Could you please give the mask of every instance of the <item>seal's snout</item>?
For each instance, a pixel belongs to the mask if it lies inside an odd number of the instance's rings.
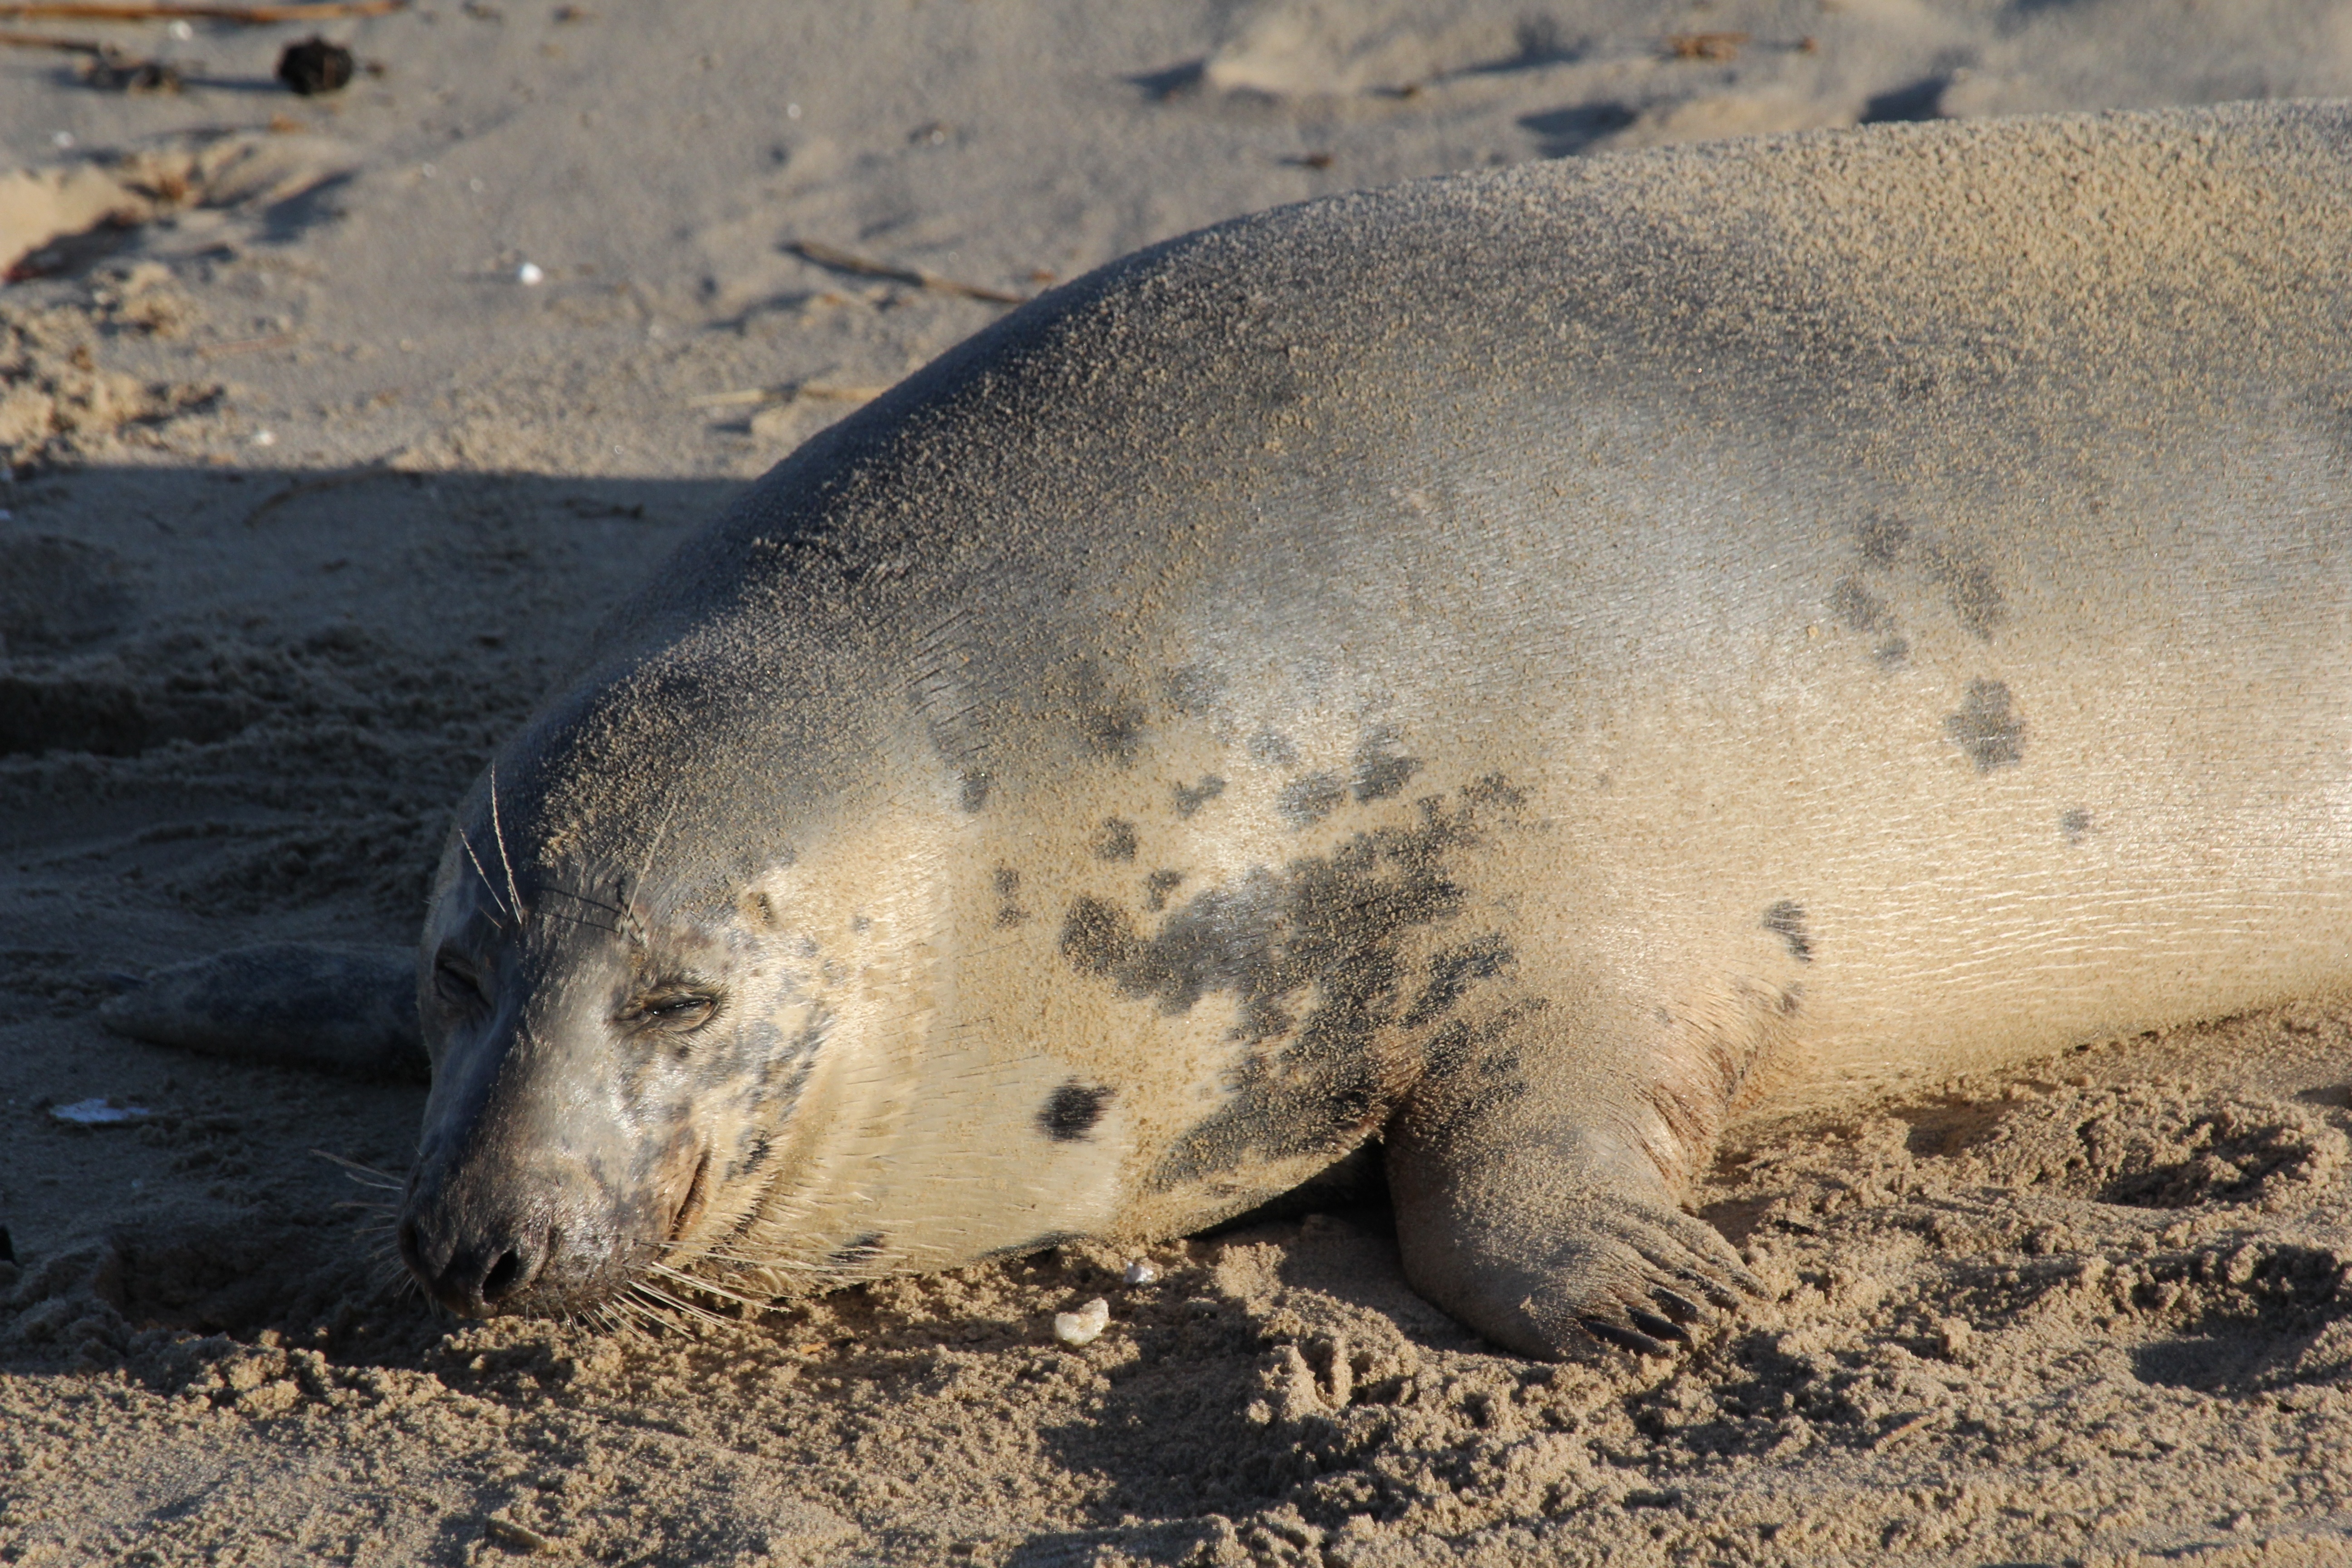
[[[645,1227],[629,1225],[605,1184],[577,1161],[549,1156],[521,1161],[500,1158],[496,1149],[454,1159],[425,1157],[409,1191],[396,1232],[399,1253],[413,1277],[442,1305],[467,1316],[570,1311],[608,1296],[622,1283],[631,1262],[624,1237]]]
[[[436,1247],[426,1239],[415,1218],[404,1218],[397,1231],[401,1254],[411,1272],[438,1301],[457,1312],[471,1316],[488,1316],[517,1309],[537,1286],[554,1250],[555,1237],[552,1224],[527,1222],[506,1228],[506,1233]]]

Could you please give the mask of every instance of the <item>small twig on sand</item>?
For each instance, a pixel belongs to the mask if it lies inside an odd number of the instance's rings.
[[[179,2],[175,0],[0,0],[0,16],[22,19],[71,19],[102,21],[202,20],[262,25],[387,15],[404,8],[410,0],[314,0],[310,3],[237,5]]]
[[[1735,59],[1750,37],[1748,33],[1737,31],[1711,31],[1668,35],[1664,41],[1668,58],[1726,62]]]
[[[132,56],[111,43],[0,29],[0,47],[46,49],[89,57],[89,62],[80,68],[81,79],[90,86],[106,90],[143,92],[181,90],[184,82],[176,66]]]
[[[246,526],[252,527],[282,506],[300,499],[373,479],[394,476],[416,478],[387,465],[378,464],[293,484],[267,499],[250,511],[244,520]]]
[[[873,260],[818,241],[800,240],[789,243],[784,248],[803,259],[835,270],[906,283],[935,291],[995,303],[1017,305],[1028,302],[1025,295],[945,279],[919,268]]]
[[[750,388],[694,396],[687,399],[687,406],[700,409],[787,403],[802,400],[866,403],[879,396],[889,388],[882,386],[842,386],[811,382],[774,388]]]
[[[32,48],[46,48],[65,52],[95,56],[102,54],[107,47],[94,40],[73,39],[41,34],[0,30],[0,47]]]

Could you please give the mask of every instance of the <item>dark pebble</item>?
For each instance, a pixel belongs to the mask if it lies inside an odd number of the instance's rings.
[[[336,91],[349,84],[354,73],[354,58],[350,50],[315,36],[306,40],[289,45],[281,53],[275,77],[295,93],[306,97]]]

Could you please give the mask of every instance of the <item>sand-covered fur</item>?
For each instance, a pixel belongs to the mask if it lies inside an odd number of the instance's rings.
[[[1163,245],[1031,304],[812,443],[656,571],[468,797],[444,852],[417,973],[435,1087],[396,1231],[406,1265],[453,1309],[609,1313],[632,1293],[700,1283],[745,1301],[1093,1239],[1150,1241],[1202,1230],[1379,1145],[1412,1282],[1500,1345],[1547,1357],[1674,1343],[1760,1285],[1709,1227],[1677,1212],[1731,1113],[1950,1074],[2342,987],[2352,941],[2341,802],[2352,785],[2345,418],[2347,117],[2306,108],[1897,131],[1467,176],[1278,211]]]

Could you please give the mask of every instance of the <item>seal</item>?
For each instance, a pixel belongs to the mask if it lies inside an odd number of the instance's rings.
[[[1194,1232],[1371,1151],[1384,1167],[1412,1284],[1496,1343],[1535,1357],[1667,1348],[1752,1286],[1730,1245],[1681,1205],[1735,1109],[1975,1068],[2344,985],[2352,967],[2352,109],[2307,105],[1873,129],[1448,177],[1252,216],[1145,250],[1029,304],[807,444],[664,565],[463,803],[435,885],[417,984],[433,1085],[398,1236],[414,1274],[457,1311],[589,1311],[667,1279],[765,1298],[1096,1237]]]

